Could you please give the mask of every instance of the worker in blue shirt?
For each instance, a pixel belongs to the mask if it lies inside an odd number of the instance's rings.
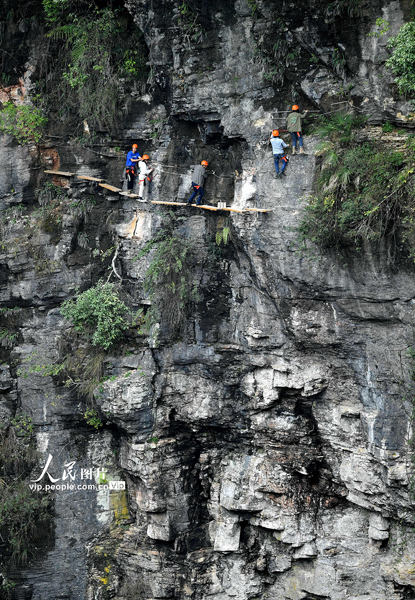
[[[279,130],[273,130],[270,140],[272,147],[274,158],[274,163],[276,171],[276,178],[280,177],[279,165],[279,161],[282,160],[281,171],[281,175],[285,175],[284,171],[286,167],[288,161],[285,155],[285,150],[288,146],[279,136]]]
[[[138,152],[138,148],[137,144],[132,144],[132,151],[128,152],[126,160],[126,169],[125,173],[127,181],[127,190],[133,189],[135,177],[136,177],[136,167],[141,159],[141,157]]]

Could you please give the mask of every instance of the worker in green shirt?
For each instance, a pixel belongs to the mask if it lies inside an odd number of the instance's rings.
[[[302,132],[302,120],[308,113],[307,109],[302,115],[299,111],[299,107],[296,105],[292,105],[292,111],[288,117],[287,122],[287,131],[291,132],[293,146],[292,153],[296,155],[296,151],[297,139],[299,143],[299,148],[300,154],[304,154]]]

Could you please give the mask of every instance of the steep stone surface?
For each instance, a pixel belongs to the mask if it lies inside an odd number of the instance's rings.
[[[14,172],[0,182],[2,209],[25,203],[23,216],[6,213],[1,250],[1,298],[5,306],[21,306],[16,346],[2,349],[0,414],[7,422],[17,408],[32,417],[44,461],[53,454],[51,472],[57,478],[75,460],[79,484],[81,468],[106,469],[110,479],[127,481],[128,501],[124,492],[83,490],[55,492],[56,524],[53,543],[16,576],[19,597],[68,599],[147,598],[318,600],[402,600],[414,597],[414,540],[410,527],[412,503],[407,466],[410,405],[405,405],[406,350],[413,340],[414,271],[406,263],[390,266],[387,248],[366,247],[360,256],[324,255],[315,262],[297,252],[295,228],[301,219],[301,199],[312,191],[316,139],[306,137],[307,156],[292,157],[283,180],[273,180],[274,166],[267,142],[270,129],[286,122],[278,112],[287,110],[295,97],[301,107],[331,109],[346,97],[375,120],[404,120],[409,105],[390,89],[391,77],[378,65],[386,57],[384,41],[368,36],[380,15],[390,21],[394,34],[410,11],[405,3],[364,3],[360,17],[348,17],[339,4],[309,3],[304,7],[265,1],[205,2],[187,4],[197,17],[198,42],[193,38],[175,0],[134,1],[125,3],[146,37],[157,92],[142,97],[118,137],[126,147],[132,137],[151,155],[157,175],[147,191],[149,199],[184,200],[189,192],[191,165],[207,157],[213,170],[206,187],[206,202],[226,201],[234,207],[259,206],[273,211],[264,215],[230,213],[228,218],[190,208],[175,208],[174,230],[195,244],[192,276],[199,286],[199,298],[179,336],[173,336],[161,310],[157,342],[130,330],[124,344],[103,362],[106,378],[95,391],[95,405],[105,425],[98,433],[85,426],[86,396],[73,394],[58,378],[30,373],[30,365],[58,363],[62,358],[62,340],[71,333],[59,310],[61,302],[109,273],[114,251],[101,255],[118,243],[113,282],[122,276],[122,295],[134,310],[150,304],[142,283],[153,253],[139,255],[169,216],[169,209],[124,199],[88,184],[54,178],[67,192],[52,230],[37,215],[34,191],[44,180],[39,170],[25,168],[30,159],[34,168],[37,148],[20,149],[11,138],[3,138],[1,162]],[[95,153],[66,141],[58,148],[51,141],[41,148],[42,165],[103,177],[118,186],[124,157],[95,146]],[[294,66],[285,55],[282,81],[264,77],[271,67],[263,59],[268,45],[280,39],[300,49]],[[232,240],[219,259],[211,254],[212,237],[228,223]],[[343,51],[347,64],[337,70],[332,59],[335,48]],[[73,203],[92,197],[91,211],[79,213]]]

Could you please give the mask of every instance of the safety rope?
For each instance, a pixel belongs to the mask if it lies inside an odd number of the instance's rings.
[[[165,174],[183,175],[187,175],[189,172],[189,168],[185,167],[179,167],[176,165],[174,166],[159,162],[152,163],[157,167],[157,165],[161,165],[164,168],[175,169],[180,168],[186,170],[182,173],[181,173],[169,171],[158,170],[158,172],[167,173]],[[217,178],[219,179],[224,178],[232,178],[232,176],[222,175],[215,175],[217,174],[211,171],[207,171],[207,175],[212,175]]]

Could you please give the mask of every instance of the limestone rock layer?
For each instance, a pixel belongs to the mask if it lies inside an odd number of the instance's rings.
[[[49,123],[47,134],[38,145],[19,146],[9,134],[1,138],[0,206],[6,216],[2,222],[0,297],[3,308],[19,307],[16,342],[1,347],[0,416],[7,425],[17,409],[33,419],[42,466],[51,454],[50,473],[62,480],[72,461],[76,484],[126,481],[126,490],[54,490],[54,539],[14,573],[15,597],[35,600],[174,599],[209,600],[408,600],[415,598],[414,539],[412,531],[411,422],[407,352],[413,341],[415,283],[411,264],[392,263],[386,245],[364,247],[359,255],[351,252],[304,255],[298,248],[297,231],[305,200],[313,191],[318,139],[305,135],[306,155],[292,156],[283,179],[277,180],[268,139],[272,128],[285,129],[285,116],[295,101],[304,110],[336,111],[339,103],[369,117],[373,135],[383,135],[377,124],[388,119],[406,126],[411,104],[393,91],[393,76],[384,68],[386,41],[371,35],[380,16],[389,22],[393,36],[410,16],[409,3],[362,1],[356,14],[352,2],[277,3],[270,0],[218,0],[183,3],[179,0],[132,0],[125,3],[148,48],[152,80],[121,119],[115,135],[103,134],[96,145],[74,141],[62,122]],[[64,358],[80,350],[70,325],[60,312],[61,303],[110,275],[130,308],[149,310],[151,300],[142,283],[155,251],[141,253],[167,223],[193,248],[190,276],[198,294],[180,327],[173,327],[166,302],[149,336],[130,329],[121,344],[102,358],[102,380],[93,392],[93,405],[103,424],[96,432],[83,417],[91,400],[53,374],[45,376],[31,366],[60,364]],[[40,226],[35,193],[50,177],[42,172],[49,168],[102,178],[121,187],[125,150],[134,140],[149,155],[156,174],[142,204],[78,178],[52,178],[65,195],[52,227]],[[185,202],[190,193],[191,167],[205,158],[210,163],[204,203],[225,202],[234,209],[261,208],[270,212],[221,212],[151,204],[149,200]],[[26,58],[37,66],[40,40],[31,29]],[[229,227],[231,242],[218,253],[214,236]],[[94,469],[94,479],[81,479],[81,469]],[[339,51],[346,62],[332,61]],[[25,62],[27,86],[32,73]]]

